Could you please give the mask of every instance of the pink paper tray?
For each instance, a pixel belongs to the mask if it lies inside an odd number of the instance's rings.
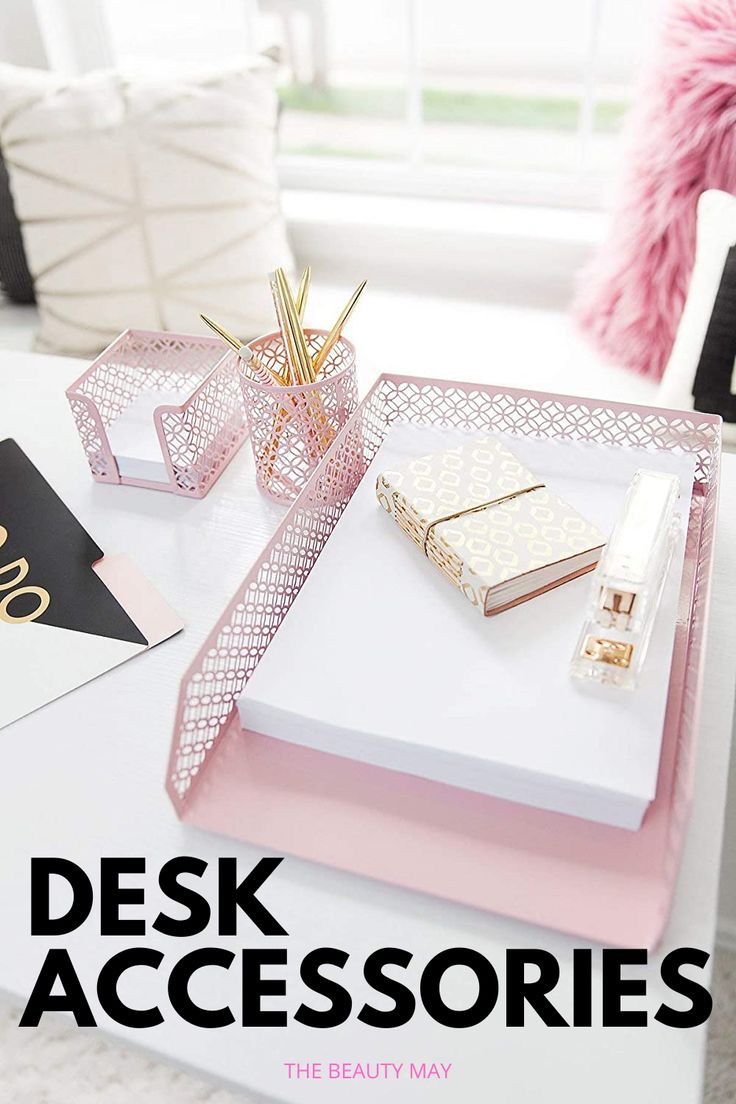
[[[715,521],[720,448],[720,419],[711,416],[429,379],[380,375],[235,594],[182,679],[166,786],[180,818],[200,827],[364,875],[606,943],[653,947],[663,932],[675,883],[692,787]],[[240,730],[235,702],[293,601],[390,426],[396,420],[689,453],[696,457],[696,473],[657,794],[637,834],[535,809],[299,747]]]
[[[223,471],[247,435],[237,370],[238,357],[214,337],[128,329],[112,342],[66,392],[93,478],[100,482],[125,484],[170,492],[201,499]],[[140,392],[154,390],[180,390],[192,389],[185,403],[161,405],[154,410],[153,417],[168,481],[164,482],[121,476],[106,432]]]

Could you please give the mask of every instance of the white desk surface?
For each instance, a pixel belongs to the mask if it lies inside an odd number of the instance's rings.
[[[161,946],[170,964],[194,946],[223,942],[235,949],[262,941],[244,925],[239,938],[220,941],[214,931],[187,941],[97,937],[98,916],[72,936],[49,940],[29,936],[29,857],[63,854],[93,872],[101,855],[146,855],[151,890],[144,913],[152,919],[161,902],[154,890],[158,866],[169,857],[190,853],[214,862],[219,855],[237,855],[244,873],[260,854],[253,847],[200,832],[179,822],[162,788],[180,675],[283,512],[256,492],[247,443],[205,501],[195,502],[165,493],[92,483],[62,390],[79,372],[76,362],[4,352],[0,361],[0,436],[14,436],[106,551],[128,551],[188,623],[182,635],[1,732],[3,750],[0,789],[3,882],[0,927],[0,988],[25,999],[50,944],[67,945],[94,1008],[96,971],[118,949],[145,941]],[[669,1104],[695,1104],[701,1098],[705,1029],[677,1031],[654,1024],[646,1029],[551,1029],[532,1023],[523,1031],[503,1028],[503,1002],[478,1028],[452,1032],[437,1025],[419,1009],[407,1027],[381,1033],[350,1020],[342,1028],[321,1032],[306,1028],[197,1030],[171,1016],[160,1028],[137,1033],[114,1027],[101,1015],[103,1028],[180,1063],[247,1089],[292,1102],[313,1100],[330,1090],[333,1100],[413,1100],[512,1101],[516,1104],[538,1104],[539,1100],[605,1104],[667,1100]],[[404,947],[415,954],[408,975],[416,994],[421,966],[437,951],[455,945],[472,946],[491,958],[503,979],[505,947],[540,946],[557,954],[562,972],[560,1010],[569,1006],[573,939],[288,858],[260,895],[289,931],[289,1010],[299,1003],[298,963],[309,948],[332,944],[351,953],[345,977],[357,1003],[361,1001],[360,969],[367,952],[385,945]],[[666,995],[656,969],[661,954],[677,946],[713,947],[736,660],[736,513],[721,509],[694,803],[673,913],[660,953],[649,962],[647,1007],[652,1014]],[[438,1061],[454,1063],[449,1083],[287,1081],[282,1062],[293,1061]],[[195,995],[219,1004],[223,996],[237,1004],[238,981],[212,970]],[[160,1000],[166,1013],[165,968],[161,978],[146,970],[137,971],[135,1001]],[[725,457],[721,502],[731,506],[736,500],[736,457]],[[475,988],[456,983],[451,1000],[471,1002]],[[417,362],[416,372],[443,375],[443,363]]]

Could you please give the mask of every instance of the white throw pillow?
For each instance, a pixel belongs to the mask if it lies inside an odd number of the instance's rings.
[[[670,357],[660,387],[658,400],[661,406],[692,410],[696,407],[705,412],[724,416],[723,441],[736,444],[736,196],[717,190],[707,190],[698,200],[696,253],[687,297]]]
[[[211,314],[244,339],[274,327],[267,273],[277,266],[293,267],[281,213],[274,160],[277,107],[273,64],[263,57],[213,75],[127,78],[116,72],[98,72],[71,81],[47,72],[0,65],[0,139],[42,318],[37,346],[50,352],[94,355],[126,327],[201,332],[200,311]]]

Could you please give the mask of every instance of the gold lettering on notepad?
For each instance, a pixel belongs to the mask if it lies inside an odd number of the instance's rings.
[[[35,620],[49,607],[50,597],[46,589],[35,586],[20,587],[4,596],[0,604],[0,620],[13,624],[20,624]],[[13,616],[9,609],[10,602],[24,594],[33,594],[38,597],[39,603],[35,610],[28,614],[21,616]]]
[[[0,601],[0,620],[10,624],[18,624],[30,622],[38,618],[48,607],[50,603],[50,595],[45,588],[32,585],[20,587],[16,585],[25,579],[30,569],[26,558],[22,557],[16,560],[0,566],[0,591],[9,591]],[[10,610],[10,602],[24,594],[31,594],[36,596],[39,604],[31,612],[21,616],[14,616]],[[0,549],[5,543],[8,536],[7,529],[0,524]],[[3,577],[12,571],[16,572],[9,581]]]
[[[29,568],[28,562],[24,556],[10,563],[0,567],[0,580],[7,573],[16,568],[16,575],[8,581],[0,582],[0,591],[8,590],[14,587],[27,576]]]

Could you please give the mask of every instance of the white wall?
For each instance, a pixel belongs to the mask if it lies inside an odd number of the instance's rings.
[[[47,57],[34,7],[30,0],[1,0],[0,5],[0,62],[36,68],[47,68]]]

